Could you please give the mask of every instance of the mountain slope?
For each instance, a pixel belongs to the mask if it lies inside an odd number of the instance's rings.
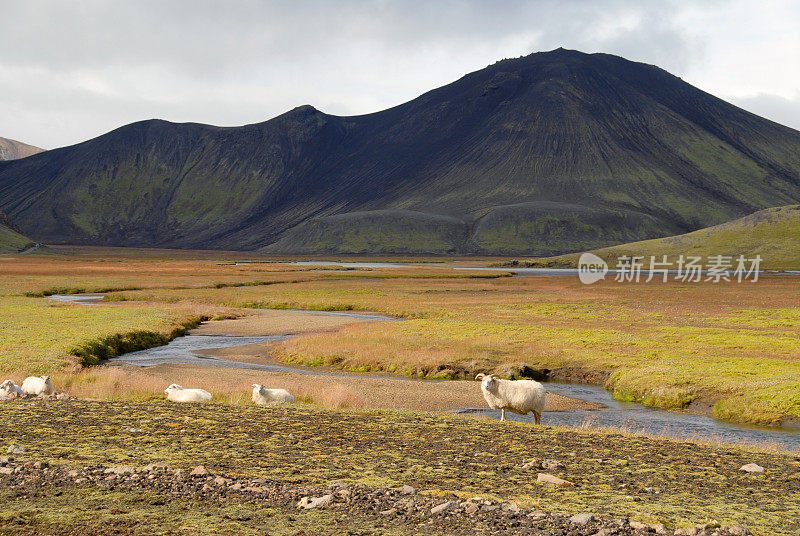
[[[362,116],[337,118],[306,105],[263,123],[232,128],[149,120],[129,125],[87,142],[0,165],[0,209],[10,214],[23,230],[43,241],[117,245],[221,248],[259,248],[287,252],[420,252],[549,255],[680,233],[733,219],[763,208],[800,202],[800,133],[756,116],[705,93],[658,68],[603,54],[588,54],[560,49],[497,63],[391,109]]]
[[[14,224],[2,213],[0,213],[0,254],[16,253],[24,250],[30,247],[34,244],[31,240],[21,234]]]
[[[719,255],[737,257],[742,254],[749,260],[759,254],[762,258],[761,268],[773,269],[800,269],[800,204],[766,209],[732,221],[681,235],[614,246],[593,251],[597,255],[613,264],[619,256],[644,256],[646,260],[652,255],[660,259],[662,255],[667,255],[669,260],[676,260],[680,255],[701,257],[705,260],[711,255]],[[569,255],[554,260],[577,262],[577,255]]]
[[[10,139],[0,137],[0,161],[13,160],[27,157],[44,151],[44,149],[29,145]]]

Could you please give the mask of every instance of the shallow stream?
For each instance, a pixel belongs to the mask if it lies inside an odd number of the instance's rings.
[[[582,384],[548,383],[544,384],[548,392],[602,404],[605,408],[589,411],[583,410],[544,412],[543,425],[584,426],[590,428],[618,428],[630,432],[651,434],[683,439],[709,439],[723,443],[733,443],[774,446],[783,450],[800,452],[800,431],[776,428],[730,424],[703,416],[672,412],[647,407],[640,404],[620,402],[613,399],[610,393],[601,387]],[[280,372],[289,372],[310,375],[330,375],[340,377],[358,377],[363,375],[276,365],[254,364],[222,359],[203,354],[203,350],[227,348],[287,339],[290,335],[274,336],[188,335],[175,339],[166,345],[129,353],[113,359],[108,362],[146,367],[164,364],[194,365]],[[302,313],[311,314],[354,317],[374,321],[398,321],[403,319],[374,314],[295,310]],[[102,300],[102,295],[52,295],[50,299],[90,305]],[[455,412],[462,414],[484,415],[499,419],[500,411],[486,408],[463,408]],[[532,415],[524,417],[506,411],[506,417],[511,420],[530,422]],[[402,381],[410,379],[402,376],[384,376]]]

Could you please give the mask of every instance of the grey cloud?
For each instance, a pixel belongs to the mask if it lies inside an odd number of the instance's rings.
[[[0,47],[7,52],[0,57],[0,107],[15,110],[3,118],[0,135],[49,147],[82,141],[133,120],[155,117],[227,125],[261,121],[301,104],[312,104],[326,112],[344,115],[367,113],[400,103],[500,59],[563,46],[591,52],[603,51],[658,65],[679,75],[686,69],[704,64],[703,40],[681,25],[677,15],[692,3],[621,0],[596,1],[443,1],[340,0],[281,1],[143,0],[132,2],[26,0],[22,2],[1,0]]]
[[[795,129],[800,131],[800,92],[795,97],[790,99],[775,95],[765,94],[760,94],[756,96],[745,98],[731,98],[730,102],[746,110],[781,124]]]

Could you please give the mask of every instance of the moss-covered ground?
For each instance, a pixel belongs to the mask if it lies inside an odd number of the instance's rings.
[[[92,466],[143,466],[156,461],[187,470],[202,464],[214,474],[260,478],[293,486],[325,486],[334,480],[379,489],[409,484],[425,497],[475,496],[517,502],[521,506],[568,514],[584,512],[665,524],[669,527],[702,525],[714,520],[722,524],[745,523],[756,535],[796,535],[800,529],[800,460],[797,456],[609,433],[539,427],[443,414],[324,410],[296,407],[270,409],[217,404],[181,405],[159,402],[22,401],[0,404],[0,447],[14,443],[28,450],[15,461],[42,461],[51,465]],[[347,528],[373,534],[391,534],[403,527],[378,527],[372,518],[341,520],[337,511],[288,512],[276,503],[228,503],[188,496],[110,488],[102,494],[93,486],[0,486],[0,527],[24,531],[32,527],[45,527],[40,533],[113,533],[173,533],[188,525],[193,533],[288,534],[346,533]],[[521,467],[532,459],[561,461],[563,468],[550,471],[576,485],[567,489],[536,483],[537,470]],[[763,475],[741,472],[740,466],[754,462],[765,468]]]

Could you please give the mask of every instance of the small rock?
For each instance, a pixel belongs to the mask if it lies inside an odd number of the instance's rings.
[[[542,469],[554,471],[555,470],[560,470],[565,469],[565,465],[559,461],[553,460],[544,460],[541,465]]]
[[[398,491],[403,495],[415,495],[417,490],[413,487],[409,485],[406,484],[398,488],[392,488]]]
[[[199,465],[193,469],[189,474],[191,476],[200,477],[205,476],[209,476],[210,472],[202,465]]]
[[[236,491],[242,490],[243,487],[241,483],[237,482],[236,483],[232,485],[230,489]]]
[[[630,527],[636,530],[649,530],[651,526],[647,523],[640,522],[638,521],[632,520],[628,523]]]
[[[75,480],[75,484],[81,484],[86,482],[89,480],[86,478],[78,478]]]
[[[654,531],[656,534],[663,535],[667,534],[667,530],[664,524],[656,523],[654,524],[650,524],[650,529]]]
[[[2,456],[0,456],[0,466],[5,466],[9,464],[13,459],[8,457]]]
[[[310,497],[306,496],[301,498],[297,505],[298,508],[311,509],[319,507],[323,507],[329,505],[333,500],[333,494],[327,494],[320,497]]]
[[[573,524],[581,526],[586,525],[591,522],[595,519],[593,515],[586,513],[576,514],[569,518],[569,522]]]
[[[257,486],[250,486],[244,488],[244,491],[252,493],[263,493],[267,491],[267,489],[263,487]]]
[[[552,484],[561,487],[570,487],[574,485],[573,483],[550,474],[544,473],[537,473],[537,482],[540,482],[548,484]]]
[[[541,462],[540,464],[539,460],[534,459],[522,465],[522,469],[524,470],[531,469],[541,469],[542,467]]]
[[[172,473],[174,474],[176,478],[181,478],[185,476],[185,471],[182,469],[177,469]]]
[[[26,453],[26,449],[24,447],[17,445],[13,444],[8,447],[7,452],[9,454],[22,455]]]
[[[10,467],[0,467],[0,475],[11,475],[14,471],[14,469]]]
[[[764,468],[754,463],[748,463],[750,464],[743,465],[740,469],[740,471],[751,473],[764,473]]]
[[[447,512],[453,505],[453,501],[448,501],[432,508],[431,510],[431,514],[436,515]]]
[[[730,527],[729,526],[728,530],[731,535],[738,536],[750,536],[751,534],[748,528],[743,525],[734,525]]]
[[[163,462],[154,462],[144,467],[144,470],[149,472],[156,471],[162,471],[166,472],[170,470],[170,466]]]
[[[505,503],[501,506],[503,511],[516,514],[520,512],[520,508],[516,502],[513,502],[509,503]]]
[[[548,514],[544,512],[540,511],[536,510],[538,511],[531,512],[528,516],[534,519],[541,519],[549,516],[548,515]]]
[[[131,474],[135,473],[135,468],[130,466],[119,466],[107,468],[104,472],[106,474],[120,475]]]
[[[469,515],[474,515],[479,509],[479,505],[474,502],[467,502],[464,506],[464,511]]]
[[[221,486],[226,485],[230,482],[230,480],[226,478],[219,476],[218,476],[214,479],[214,483]]]
[[[386,516],[393,515],[398,512],[397,508],[391,508],[389,509],[380,511],[380,514]]]
[[[75,478],[79,476],[80,475],[80,471],[78,470],[71,470],[67,473],[67,477],[71,478]]]

